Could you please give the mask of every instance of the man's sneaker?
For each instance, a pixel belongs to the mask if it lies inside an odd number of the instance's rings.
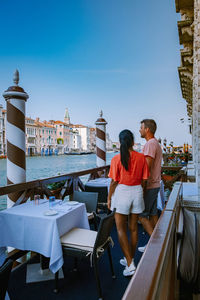
[[[131,266],[126,266],[123,272],[123,275],[126,276],[132,276],[134,273],[136,269],[133,260],[131,264],[129,265]]]
[[[142,246],[144,247],[138,247],[138,251],[143,252],[145,251],[147,245]]]
[[[121,265],[126,267],[127,265],[127,261],[125,257],[121,259],[120,258],[120,263]]]

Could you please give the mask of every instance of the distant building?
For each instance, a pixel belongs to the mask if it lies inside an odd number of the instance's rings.
[[[25,118],[25,122],[26,132],[25,130],[26,136],[26,155],[30,155],[31,156],[37,154],[36,139],[36,127],[35,120],[27,117]]]
[[[85,151],[89,151],[90,149],[90,132],[89,127],[82,125],[71,125],[71,128],[78,131],[78,132],[81,137],[81,150]]]
[[[107,132],[106,137],[106,149],[107,151],[112,150],[113,150],[113,144],[111,139],[110,138],[109,134]]]
[[[41,153],[43,155],[53,154],[57,148],[57,131],[54,126],[49,122],[46,121],[40,122],[39,118],[36,118],[35,123],[35,124],[37,128],[37,143],[36,141],[37,147],[37,154]]]
[[[139,143],[135,143],[133,149],[138,152],[142,152],[142,150],[143,146]]]
[[[71,129],[70,132],[70,136],[69,151],[77,151],[81,150],[81,137],[78,130],[76,129]]]
[[[113,145],[113,150],[119,150],[120,148],[120,143],[118,142],[114,142],[112,143]]]
[[[95,151],[96,147],[96,128],[86,126],[78,124],[78,125],[71,124],[68,110],[66,107],[64,118],[64,122],[58,120],[40,121],[40,118],[33,119],[29,117],[25,117],[26,147],[26,155],[46,155],[55,153],[62,154],[66,152],[75,151]],[[6,118],[7,114],[5,109],[0,105],[0,155],[6,155]],[[108,133],[107,132],[106,139],[106,144],[107,150],[111,150],[113,145]]]
[[[71,147],[70,142],[71,144],[70,137],[70,129],[69,125],[65,122],[59,121],[55,121],[54,124],[55,129],[56,127],[57,137],[57,141],[59,153],[63,153],[69,151],[69,150]]]
[[[90,147],[90,151],[95,151],[96,147],[96,128],[90,127],[89,128],[89,135],[90,143],[89,141]]]

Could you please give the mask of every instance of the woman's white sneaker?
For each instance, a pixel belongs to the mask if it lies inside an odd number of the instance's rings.
[[[138,251],[140,252],[144,252],[145,250],[147,245],[142,246],[144,247],[138,247]]]
[[[126,276],[132,276],[134,273],[136,269],[135,264],[134,266],[134,261],[131,261],[133,262],[129,265],[131,266],[126,266],[123,272],[123,275]]]
[[[121,265],[126,267],[127,265],[127,261],[125,257],[121,259],[120,258],[120,263]]]

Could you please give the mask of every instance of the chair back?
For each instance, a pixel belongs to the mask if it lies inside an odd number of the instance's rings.
[[[114,219],[115,209],[112,213],[102,218],[100,222],[98,231],[94,247],[94,253],[98,247],[103,246],[107,242],[109,237],[110,237],[114,222]]]
[[[13,261],[10,259],[0,267],[0,299],[4,299],[6,294],[6,291],[8,286],[9,278],[12,267]]]
[[[97,206],[98,197],[98,193],[92,192],[84,192],[74,191],[73,196],[73,201],[76,201],[81,203],[85,203],[87,212],[89,213],[94,212],[96,212]]]

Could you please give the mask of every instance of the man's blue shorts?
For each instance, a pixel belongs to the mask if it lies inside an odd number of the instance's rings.
[[[140,215],[139,213],[139,217],[146,217],[153,216],[157,215],[157,201],[158,193],[160,189],[160,187],[156,188],[148,189],[145,191],[144,197],[145,209]]]

